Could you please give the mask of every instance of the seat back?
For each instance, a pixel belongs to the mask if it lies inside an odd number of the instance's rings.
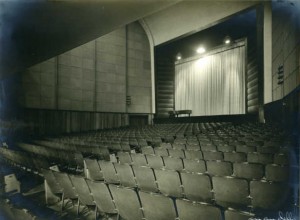
[[[137,184],[139,189],[144,190],[142,191],[157,192],[158,190],[158,189],[155,178],[154,173],[152,168],[146,167],[135,166],[133,165],[132,167],[135,175]]]
[[[87,178],[92,180],[99,181],[104,179],[98,163],[97,160],[91,159],[84,159],[84,163],[86,171],[86,176]]]
[[[135,187],[136,185],[135,179],[131,166],[128,164],[124,164],[114,163],[115,168],[117,172],[119,180],[121,185],[131,187]]]
[[[234,174],[235,176],[240,178],[244,178],[252,180],[253,179],[261,179],[264,175],[264,167],[262,164],[246,163],[235,163],[233,164]]]
[[[211,202],[213,198],[212,190],[211,181],[209,176],[205,174],[182,173],[181,173],[182,185],[183,185],[184,193],[185,197],[190,200],[195,201],[200,201]]]
[[[109,190],[106,184],[102,182],[96,182],[88,180],[86,180],[91,192],[91,194],[98,208],[101,212],[108,213],[115,213],[117,212],[112,198]]]
[[[210,219],[221,220],[222,218],[221,212],[220,209],[214,206],[203,204],[198,203],[194,203],[190,201],[184,200],[178,200],[177,198],[176,202],[176,206],[178,211],[178,215],[180,220],[196,220],[194,219],[201,220],[205,220]]]
[[[207,161],[206,164],[207,168],[207,172],[211,175],[222,176],[231,176],[233,172],[232,164],[230,162],[222,161]]]
[[[181,171],[183,170],[183,163],[181,158],[167,157],[162,157],[164,162],[165,168],[167,169]]]
[[[246,180],[234,178],[224,177],[220,177],[214,176],[216,177],[212,177],[213,188],[216,202],[219,205],[226,207],[243,207],[249,205],[250,202],[248,197],[249,195],[249,188],[248,183]]]
[[[79,176],[69,175],[70,178],[73,185],[74,185],[76,193],[77,193],[80,201],[82,203],[85,205],[95,205],[93,201],[94,201],[90,193],[89,187],[88,186],[84,178]]]
[[[134,165],[141,166],[147,166],[147,162],[146,158],[144,154],[136,153],[132,153],[131,156],[132,160],[132,164]]]
[[[247,155],[245,153],[239,152],[224,152],[224,160],[227,161],[234,163],[235,162],[246,162],[247,160]]]
[[[183,196],[182,193],[181,183],[179,173],[175,171],[167,170],[154,170],[157,181],[158,187],[161,193],[162,193],[168,196],[171,196],[179,198]]]
[[[99,160],[98,163],[103,174],[104,180],[108,183],[119,183],[119,179],[116,172],[115,168],[112,162],[109,161]]]
[[[141,201],[144,213],[145,219],[150,220],[175,220],[176,216],[176,213],[174,203],[171,198],[162,195],[150,193],[139,191],[139,194]]]
[[[111,185],[109,185],[110,190],[116,206],[118,212],[122,219],[135,220],[139,220],[143,218],[143,215],[140,202],[139,201],[138,194],[132,189],[127,188],[119,186]]]
[[[184,169],[186,172],[201,173],[205,173],[206,171],[206,164],[204,160],[197,160],[187,159],[183,159]]]
[[[161,156],[153,155],[146,155],[146,157],[148,164],[149,167],[157,169],[161,169],[164,168],[164,164]]]

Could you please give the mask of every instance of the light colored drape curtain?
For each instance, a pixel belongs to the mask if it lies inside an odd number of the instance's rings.
[[[179,63],[175,65],[175,110],[192,110],[192,116],[216,115],[245,114],[245,46],[238,47],[214,54],[195,60]]]

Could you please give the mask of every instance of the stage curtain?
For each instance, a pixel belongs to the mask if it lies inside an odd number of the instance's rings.
[[[175,110],[192,110],[192,116],[220,115],[243,114],[245,113],[245,46],[240,46],[231,49],[225,50],[196,59],[194,59],[178,62],[175,65]]]

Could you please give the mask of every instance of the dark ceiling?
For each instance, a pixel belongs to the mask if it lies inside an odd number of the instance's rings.
[[[128,1],[114,0],[89,0],[85,1],[75,0],[62,0],[58,1],[50,0],[26,0],[22,1],[12,0],[1,0],[0,5],[0,77],[20,71],[27,67],[55,56],[85,43],[110,32],[115,29],[125,25],[174,4],[179,1],[172,1],[154,0],[148,1],[132,0]]]
[[[196,55],[196,49],[200,46],[204,46],[207,51],[213,48],[222,44],[225,37],[230,36],[234,40],[246,37],[249,38],[252,43],[255,43],[256,29],[256,11],[257,10],[253,9],[234,16],[218,24],[206,29],[182,38],[168,42],[162,45],[156,47],[155,51],[157,55],[169,58],[175,60],[178,53],[180,53],[183,59],[189,57]]]

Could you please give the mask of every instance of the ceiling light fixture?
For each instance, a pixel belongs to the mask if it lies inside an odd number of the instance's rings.
[[[182,58],[182,56],[179,52],[176,56],[177,61],[178,60],[181,60]]]
[[[231,42],[231,38],[228,36],[227,35],[224,39],[224,43],[226,44],[230,44]]]
[[[204,47],[200,47],[197,49],[197,53],[200,54],[204,53],[206,51]]]

